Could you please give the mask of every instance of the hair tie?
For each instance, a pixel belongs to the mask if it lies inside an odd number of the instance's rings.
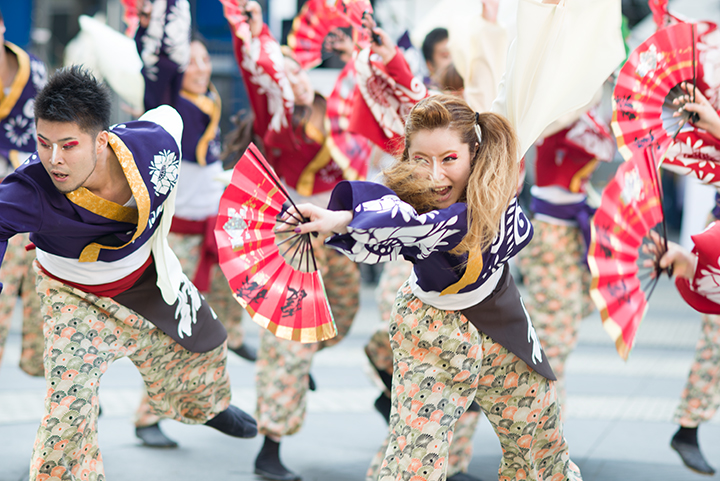
[[[482,143],[482,134],[481,129],[479,124],[480,120],[480,116],[478,112],[475,112],[475,121],[474,128],[478,139],[478,143]]]

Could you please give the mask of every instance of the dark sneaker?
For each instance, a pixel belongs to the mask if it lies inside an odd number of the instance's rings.
[[[265,479],[275,481],[301,481],[301,477],[297,474],[287,469],[282,463],[279,458],[279,442],[274,441],[268,437],[265,437],[265,442],[255,461],[255,468],[254,473],[259,476]]]
[[[257,434],[257,424],[254,418],[235,406],[231,405],[227,409],[205,423],[205,424],[233,437],[246,438],[254,438]]]
[[[253,347],[247,344],[243,343],[242,345],[237,348],[231,348],[230,350],[232,351],[240,357],[251,362],[255,362],[257,358],[257,350]]]
[[[135,435],[141,440],[144,446],[156,448],[175,448],[179,445],[164,434],[160,428],[158,423],[152,425],[141,427],[135,427]]]
[[[710,466],[699,449],[699,445],[681,441],[675,435],[671,441],[671,446],[680,456],[684,464],[690,469],[700,474],[711,475],[715,474],[715,469]]]

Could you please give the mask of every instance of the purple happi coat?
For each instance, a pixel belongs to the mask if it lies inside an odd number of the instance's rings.
[[[459,310],[481,331],[522,359],[540,374],[550,379],[555,378],[506,265],[532,238],[532,226],[515,199],[508,206],[496,238],[490,248],[483,252],[478,249],[467,254],[459,256],[449,252],[461,242],[468,230],[467,205],[459,201],[447,208],[419,214],[387,187],[370,182],[344,182],[335,187],[328,208],[332,210],[348,210],[353,212],[353,219],[347,228],[348,233],[331,236],[326,243],[340,251],[356,262],[375,263],[390,261],[403,257],[415,265],[409,281],[412,291],[421,301],[443,310]]]
[[[83,187],[65,195],[57,190],[36,153],[0,184],[0,262],[4,255],[8,239],[18,233],[31,232],[30,238],[37,247],[37,257],[44,270],[55,277],[76,284],[92,286],[115,282],[142,267],[151,255],[151,246],[155,235],[163,235],[158,229],[171,193],[176,186],[180,161],[180,150],[173,137],[160,124],[141,120],[113,126],[109,131],[109,145],[117,157],[132,191],[135,206],[121,205],[102,199]],[[152,264],[131,287],[113,298],[147,318],[187,349],[198,353],[213,349],[224,341],[227,333],[189,280],[183,279],[177,301],[171,306],[166,304],[156,283],[157,271]],[[183,314],[178,303],[191,305],[192,326],[183,330]]]

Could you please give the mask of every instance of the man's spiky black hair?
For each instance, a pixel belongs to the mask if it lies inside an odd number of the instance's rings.
[[[76,123],[83,131],[94,135],[101,131],[109,128],[111,109],[111,101],[109,89],[97,80],[87,69],[79,65],[74,65],[57,70],[49,79],[46,85],[35,97],[34,112],[36,120],[41,120],[56,122],[69,122]]]

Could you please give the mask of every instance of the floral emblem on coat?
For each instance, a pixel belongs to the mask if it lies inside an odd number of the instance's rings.
[[[179,160],[175,152],[168,150],[164,150],[155,155],[150,167],[151,181],[154,187],[156,196],[165,195],[176,186],[179,170]]]
[[[33,124],[31,120],[21,115],[18,115],[12,118],[9,118],[5,124],[6,136],[16,147],[24,147],[29,141],[34,132]]]

